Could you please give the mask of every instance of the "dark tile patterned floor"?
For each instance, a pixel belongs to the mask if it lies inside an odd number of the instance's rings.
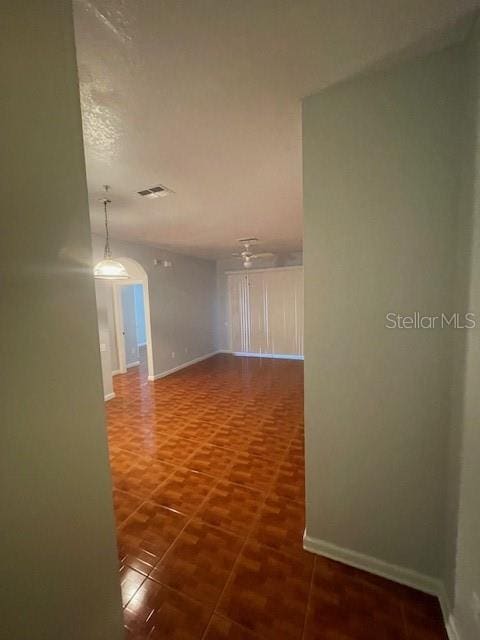
[[[341,564],[305,552],[302,547],[304,524],[303,372],[302,362],[220,355],[153,383],[147,382],[145,364],[114,379],[116,398],[107,403],[108,427],[126,634],[128,640],[161,639],[194,640],[436,640],[446,639],[437,602],[433,598]]]

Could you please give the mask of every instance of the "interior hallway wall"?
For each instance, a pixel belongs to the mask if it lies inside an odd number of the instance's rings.
[[[107,390],[112,384],[111,378],[113,372],[117,373],[119,369],[119,364],[117,340],[113,297],[112,284],[99,279],[95,281],[95,288],[97,308],[97,317],[100,339],[100,344],[102,348],[108,351],[107,356],[101,349],[103,377],[105,394],[107,395]]]
[[[108,301],[108,293],[105,288],[109,286],[106,282],[99,280],[95,280],[95,289],[97,304],[97,315],[99,334],[99,341],[102,375],[104,398],[109,399],[113,397],[113,390],[112,369],[113,371],[112,357],[115,353],[112,347],[112,337],[110,331]]]
[[[463,57],[462,67],[459,71],[465,91],[458,96],[462,109],[458,130],[461,155],[459,162],[461,179],[459,183],[457,208],[456,234],[452,239],[452,251],[456,250],[456,267],[454,281],[454,308],[471,310],[469,299],[473,211],[473,188],[475,167],[474,156],[475,151],[476,105],[474,76],[473,33],[459,52]],[[447,481],[447,491],[445,505],[445,548],[443,572],[442,576],[450,609],[452,608],[455,598],[456,566],[461,465],[461,455],[463,436],[466,350],[469,331],[454,331],[453,335],[451,413],[447,463],[445,474]]]
[[[458,512],[458,526],[450,526],[450,539],[449,555],[454,551],[454,540],[456,544],[456,562],[449,562],[448,584],[454,584],[452,606],[453,619],[460,640],[475,640],[480,637],[480,505],[479,497],[480,477],[480,258],[480,24],[478,20],[466,48],[466,58],[464,66],[469,83],[468,101],[463,120],[467,132],[463,176],[461,231],[459,239],[459,290],[462,296],[466,287],[469,311],[476,313],[477,327],[466,334],[456,351],[457,371],[464,365],[465,373],[456,380],[454,397],[456,409],[453,413],[451,481],[455,483],[450,491],[451,498],[450,513]]]
[[[115,318],[113,295],[111,285],[107,285],[107,290],[102,294],[106,310],[106,328],[108,331],[110,355],[111,369],[112,373],[118,373],[120,364],[119,365],[119,360],[117,338]],[[99,320],[99,326],[101,323]]]
[[[158,375],[197,358],[213,353],[215,349],[215,307],[216,279],[215,262],[178,254],[145,245],[111,240],[112,253],[118,257],[127,257],[136,260],[147,272],[149,280],[150,308],[154,372]],[[102,259],[104,237],[92,235],[93,252],[95,260]],[[172,261],[172,267],[167,268],[154,265],[155,258]],[[112,185],[112,200],[114,200],[114,185]]]
[[[453,310],[457,195],[460,175],[463,53],[458,47],[337,85],[304,101],[304,163],[306,339],[305,357],[307,468],[307,534],[319,545],[358,553],[399,567],[404,576],[442,578],[444,562],[445,500],[448,486],[447,470],[452,372],[452,330],[386,329],[386,313],[432,315]]]
[[[0,474],[2,592],[0,636],[17,640],[120,640],[124,638],[104,412],[93,278],[91,268],[90,232],[71,4],[62,0],[17,2],[8,0],[2,4],[2,33],[0,53],[3,87],[0,114],[3,125],[0,157],[2,180],[2,211],[8,220],[0,235],[2,311],[0,315],[2,378]]]

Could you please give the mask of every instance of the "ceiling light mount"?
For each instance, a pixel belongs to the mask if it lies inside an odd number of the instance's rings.
[[[258,253],[254,253],[249,249],[258,242],[258,238],[246,238],[238,240],[239,244],[243,245],[243,250],[239,253],[234,253],[231,255],[242,259],[244,268],[248,269],[252,268],[254,260],[260,258],[265,258],[274,257],[274,254],[269,252]]]

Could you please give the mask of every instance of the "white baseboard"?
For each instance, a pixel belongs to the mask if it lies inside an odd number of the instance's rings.
[[[458,631],[447,594],[445,589],[443,585],[441,585],[438,595],[439,600],[446,629],[449,640],[461,640],[461,637]]]
[[[196,358],[187,362],[181,364],[171,369],[159,373],[152,376],[148,376],[148,381],[154,381],[161,378],[165,377],[190,366],[212,357],[223,352],[219,351],[215,351]]]
[[[278,359],[303,360],[304,360],[304,355],[278,354],[257,353],[249,352],[229,352],[236,356],[247,357],[269,358]]]
[[[455,622],[453,615],[449,614],[446,618],[442,608],[442,613],[444,617],[445,626],[449,640],[462,640],[457,628]]]
[[[462,640],[455,625],[444,586],[440,580],[398,565],[391,564],[376,558],[351,550],[340,547],[326,541],[308,536],[305,530],[303,541],[303,546],[305,550],[315,553],[385,578],[435,596],[439,599],[443,617],[449,640]]]
[[[411,587],[426,593],[438,596],[441,590],[441,585],[440,581],[434,578],[400,566],[388,563],[379,559],[351,550],[339,547],[331,543],[315,538],[308,536],[305,531],[303,541],[303,545],[306,550],[341,562],[354,567]]]
[[[108,401],[114,398],[116,394],[113,392],[108,394],[107,393],[104,397],[104,400],[107,401]]]
[[[136,362],[128,363],[126,366],[127,369],[140,365],[140,361],[134,361]]]
[[[123,372],[119,369],[112,371],[112,377],[118,375],[122,373]]]

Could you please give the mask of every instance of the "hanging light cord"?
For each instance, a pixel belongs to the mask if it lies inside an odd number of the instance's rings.
[[[105,193],[105,197],[103,201],[104,206],[105,226],[105,242],[104,255],[104,259],[111,259],[111,252],[109,240],[109,236],[108,219],[107,210],[108,204],[112,201],[108,199],[108,195],[109,185],[104,185]]]
[[[104,259],[110,259],[111,257],[111,253],[109,241],[108,216],[107,218],[107,206],[109,202],[110,204],[110,200],[106,199],[105,198],[103,202],[104,204],[105,226],[105,234],[106,232],[105,240]]]

